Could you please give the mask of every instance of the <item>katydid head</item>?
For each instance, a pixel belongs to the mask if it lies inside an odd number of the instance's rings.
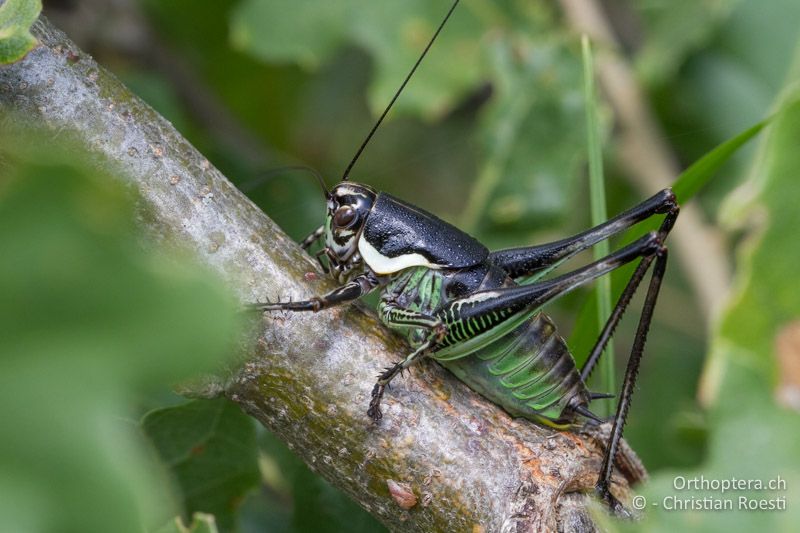
[[[358,242],[377,195],[375,191],[368,186],[347,181],[340,183],[333,188],[327,197],[327,214],[325,224],[325,236],[326,252],[330,265],[331,275],[340,282],[346,281],[362,264],[363,260],[358,250]]]
[[[327,257],[331,276],[341,283],[348,281],[351,276],[360,271],[365,262],[359,251],[359,243],[369,215],[377,197],[377,192],[368,186],[348,181],[350,172],[397,99],[417,69],[458,4],[460,0],[454,0],[449,10],[421,54],[381,115],[371,129],[342,174],[342,181],[328,193],[321,177],[317,176],[327,200],[327,213],[325,225],[314,232],[301,243],[305,250],[320,237],[325,236],[325,248],[318,253],[317,257],[323,254]],[[384,257],[367,242],[367,250],[374,252],[373,262],[368,265],[372,269],[376,260],[393,273],[396,269],[417,264],[428,264],[427,260],[416,254],[405,254],[402,258]]]

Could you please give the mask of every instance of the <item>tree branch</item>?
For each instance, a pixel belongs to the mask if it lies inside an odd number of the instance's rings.
[[[594,529],[583,492],[591,490],[601,461],[604,427],[591,433],[554,432],[509,416],[474,393],[434,363],[426,363],[388,392],[382,424],[372,424],[364,414],[377,370],[404,356],[407,348],[368,314],[353,306],[314,315],[276,316],[257,321],[244,350],[245,363],[217,388],[288,443],[315,470],[349,494],[393,530],[512,531],[564,530],[585,531]],[[141,201],[141,220],[150,235],[191,250],[202,261],[225,277],[244,302],[282,296],[304,297],[331,288],[326,280],[304,281],[304,273],[315,271],[315,265],[282,231],[232,185],[168,123],[42,18],[32,28],[41,45],[18,63],[0,68],[0,104],[4,121],[31,121],[78,140],[99,165],[108,166],[138,190]],[[628,483],[643,479],[646,474],[630,448],[624,447],[617,460],[622,475],[616,475],[613,490],[623,499],[628,497]],[[415,496],[392,498],[387,482],[406,483]]]

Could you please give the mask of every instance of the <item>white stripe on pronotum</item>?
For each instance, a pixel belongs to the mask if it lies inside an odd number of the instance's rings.
[[[416,253],[405,254],[395,257],[388,257],[383,255],[374,247],[368,242],[362,233],[358,243],[358,248],[364,261],[376,274],[385,275],[396,273],[403,269],[414,266],[421,266],[433,269],[438,269],[442,267],[431,263],[423,255]]]

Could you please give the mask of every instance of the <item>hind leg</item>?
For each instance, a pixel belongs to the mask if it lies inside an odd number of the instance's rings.
[[[665,247],[654,257],[643,258],[642,264],[646,264],[645,271],[654,260],[655,264],[628,362],[609,440],[604,458],[595,488],[596,493],[611,509],[616,515],[629,516],[628,512],[610,491],[609,486],[615,460],[634,389],[643,351],[656,302],[665,271],[668,254]]]
[[[531,278],[531,281],[539,278],[579,252],[615,235],[646,219],[659,214],[667,214],[668,218],[677,215],[678,207],[674,193],[669,189],[664,189],[645,201],[597,226],[571,237],[550,243],[534,246],[508,249],[492,252],[489,257],[492,263],[504,269],[513,278]]]

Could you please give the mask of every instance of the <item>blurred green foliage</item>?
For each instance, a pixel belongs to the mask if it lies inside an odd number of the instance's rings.
[[[150,406],[162,404],[166,384],[218,359],[232,326],[223,295],[204,277],[175,272],[175,264],[140,250],[126,221],[127,200],[67,157],[49,162],[23,157],[16,178],[0,180],[1,317],[0,411],[10,430],[3,446],[0,488],[0,514],[12,530],[104,531],[165,524],[164,531],[241,531],[379,531],[382,527],[346,497],[315,475],[276,439],[224,403],[194,402],[151,412],[143,424],[172,475],[157,472],[132,422]],[[144,25],[154,38],[131,48],[104,38],[103,27],[84,45],[170,120],[237,184],[259,183],[250,196],[292,236],[299,239],[321,222],[323,204],[312,178],[280,167],[305,163],[334,183],[449,6],[449,1],[273,0],[139,0],[142,17],[117,21],[122,27]],[[543,0],[465,0],[354,170],[352,176],[465,226],[492,248],[552,240],[589,226],[589,198],[585,181],[586,139],[578,36],[570,33],[555,3]],[[696,198],[713,220],[723,199],[750,175],[753,181],[728,203],[727,220],[763,220],[734,258],[736,291],[711,339],[679,267],[672,261],[650,335],[625,436],[654,475],[644,494],[653,503],[673,494],[673,476],[785,478],[796,509],[782,513],[666,513],[649,506],[648,520],[635,527],[650,530],[792,530],[797,522],[798,456],[797,414],[776,406],[773,396],[780,372],[773,357],[776,335],[800,316],[793,272],[800,246],[793,239],[799,191],[795,181],[798,111],[793,108],[774,125],[757,158],[751,148],[735,155]],[[678,160],[685,166],[767,115],[781,89],[800,34],[800,5],[794,0],[646,0],[604,3]],[[629,185],[618,162],[610,109],[599,107],[610,215],[643,199]],[[548,308],[567,333],[574,324],[583,333],[587,293],[575,293]],[[629,319],[618,328],[617,357],[623,358],[636,321]],[[592,337],[569,339],[579,358]],[[710,410],[697,405],[700,380]],[[750,228],[736,226],[730,234],[733,241]],[[169,521],[179,511],[190,525]]]
[[[334,56],[342,46],[352,44],[370,51],[375,73],[368,89],[368,101],[373,112],[379,113],[390,99],[427,43],[449,6],[425,0],[414,0],[403,2],[363,2],[359,0],[343,0],[335,2],[319,2],[315,0],[281,0],[271,1],[247,0],[238,4],[231,14],[230,36],[234,47],[257,58],[274,63],[293,62],[306,69],[316,69]],[[440,115],[454,106],[458,97],[479,83],[480,64],[473,59],[480,56],[480,42],[475,37],[483,32],[480,13],[463,9],[457,17],[451,19],[436,46],[436,52],[425,61],[425,70],[437,74],[416,79],[413,88],[397,104],[398,111],[408,110],[431,116]]]
[[[161,528],[155,531],[155,533],[218,533],[214,516],[206,513],[195,513],[192,517],[191,522],[187,525],[181,517],[177,517]]]
[[[260,491],[251,494],[243,506],[241,531],[245,533],[258,533],[266,531],[282,533],[305,531],[320,533],[333,533],[344,531],[355,533],[365,533],[385,530],[377,520],[358,506],[354,501],[312,471],[281,441],[263,428],[259,428],[257,440],[260,452],[259,462],[262,475],[262,487]]]
[[[670,82],[679,76],[681,68],[692,55],[706,46],[712,41],[717,29],[728,17],[737,0],[673,0],[667,3],[661,0],[642,0],[636,3],[636,11],[641,16],[642,30],[645,34],[645,39],[637,53],[636,62],[642,78],[647,84],[654,85]]]
[[[136,532],[159,525],[177,512],[164,473],[159,469],[135,423],[139,398],[167,388],[170,383],[221,363],[235,330],[235,304],[219,281],[187,261],[144,246],[134,226],[131,199],[112,178],[80,163],[78,148],[60,150],[42,138],[5,129],[0,136],[2,171],[0,181],[0,417],[4,424],[0,446],[0,513],[5,531]]]

